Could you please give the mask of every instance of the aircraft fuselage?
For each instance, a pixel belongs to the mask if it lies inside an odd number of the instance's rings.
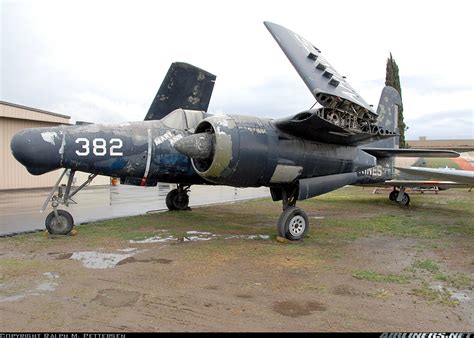
[[[277,130],[270,119],[263,119],[231,116],[236,123],[236,128],[222,128],[219,132],[221,137],[227,135],[231,143],[227,160],[216,177],[203,177],[197,173],[189,157],[182,154],[174,146],[176,142],[193,134],[191,131],[169,128],[160,121],[143,121],[118,124],[96,124],[26,129],[16,134],[11,142],[12,154],[33,174],[38,175],[61,168],[66,168],[96,174],[123,178],[125,183],[140,185],[154,185],[158,182],[164,182],[188,184],[223,184],[235,186],[271,186],[290,183],[298,179],[364,170],[375,165],[376,158],[354,147],[313,142],[292,137]]]

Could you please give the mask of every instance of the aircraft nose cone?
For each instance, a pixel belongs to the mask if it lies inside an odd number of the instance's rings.
[[[38,175],[57,169],[61,167],[61,158],[60,151],[62,140],[62,136],[57,129],[49,128],[35,128],[23,130],[15,134],[11,140],[10,146],[13,155],[20,163],[24,165],[31,174]]]
[[[185,137],[177,141],[174,145],[175,149],[181,153],[191,158],[196,159],[207,159],[212,156],[213,148],[213,135],[206,133],[200,133]]]

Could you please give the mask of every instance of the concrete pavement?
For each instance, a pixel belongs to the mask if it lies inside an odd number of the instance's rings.
[[[175,184],[165,184],[161,183],[156,187],[142,187],[122,185],[114,186],[97,186],[85,188],[73,198],[78,204],[72,204],[68,207],[61,207],[72,214],[76,224],[106,219],[143,214],[149,211],[167,210],[165,202],[166,193],[175,188]],[[44,220],[52,208],[49,206],[44,213],[40,213],[40,209],[50,190],[36,190],[6,191],[0,191],[0,236],[45,229]],[[269,196],[269,188],[237,188],[222,186],[192,186],[190,194],[190,207],[195,206],[220,203]]]

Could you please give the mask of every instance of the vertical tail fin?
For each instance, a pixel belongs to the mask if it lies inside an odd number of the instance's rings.
[[[377,110],[378,117],[377,120],[378,127],[394,132],[398,134],[398,108],[401,104],[401,97],[397,90],[389,86],[385,86],[382,91]],[[359,184],[373,184],[383,182],[392,178],[394,171],[394,158],[390,156],[377,156],[377,166],[362,172],[357,173]],[[364,145],[364,148],[399,148],[399,135],[385,139],[380,140],[369,144]]]
[[[378,117],[377,122],[378,126],[381,128],[398,133],[398,108],[401,104],[401,97],[397,90],[389,86],[385,86],[382,91],[377,110]],[[387,139],[381,140],[365,145],[368,148],[399,148],[399,137],[395,136]]]
[[[170,67],[153,101],[144,120],[158,120],[164,117],[172,111],[178,108],[194,110],[207,111],[211,98],[216,76],[204,70],[189,64],[180,62],[174,62]]]

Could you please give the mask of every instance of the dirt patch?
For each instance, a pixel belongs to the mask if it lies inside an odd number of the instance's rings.
[[[309,302],[285,301],[280,301],[274,303],[272,307],[273,311],[282,315],[290,317],[295,317],[306,316],[311,315],[315,311],[327,311],[327,306],[320,302],[315,301]]]
[[[173,262],[173,260],[169,259],[159,258],[157,259],[154,258],[150,259],[140,260],[143,262],[149,262],[163,264],[169,264]]]
[[[135,304],[138,300],[141,294],[139,292],[116,289],[105,289],[99,291],[93,301],[97,302],[104,306],[117,308],[115,307],[124,307],[129,306]]]
[[[59,253],[56,255],[56,259],[58,260],[62,260],[69,259],[72,257],[73,253]]]
[[[334,295],[347,296],[355,296],[360,295],[359,291],[352,286],[345,284],[343,284],[335,286],[332,292]]]

